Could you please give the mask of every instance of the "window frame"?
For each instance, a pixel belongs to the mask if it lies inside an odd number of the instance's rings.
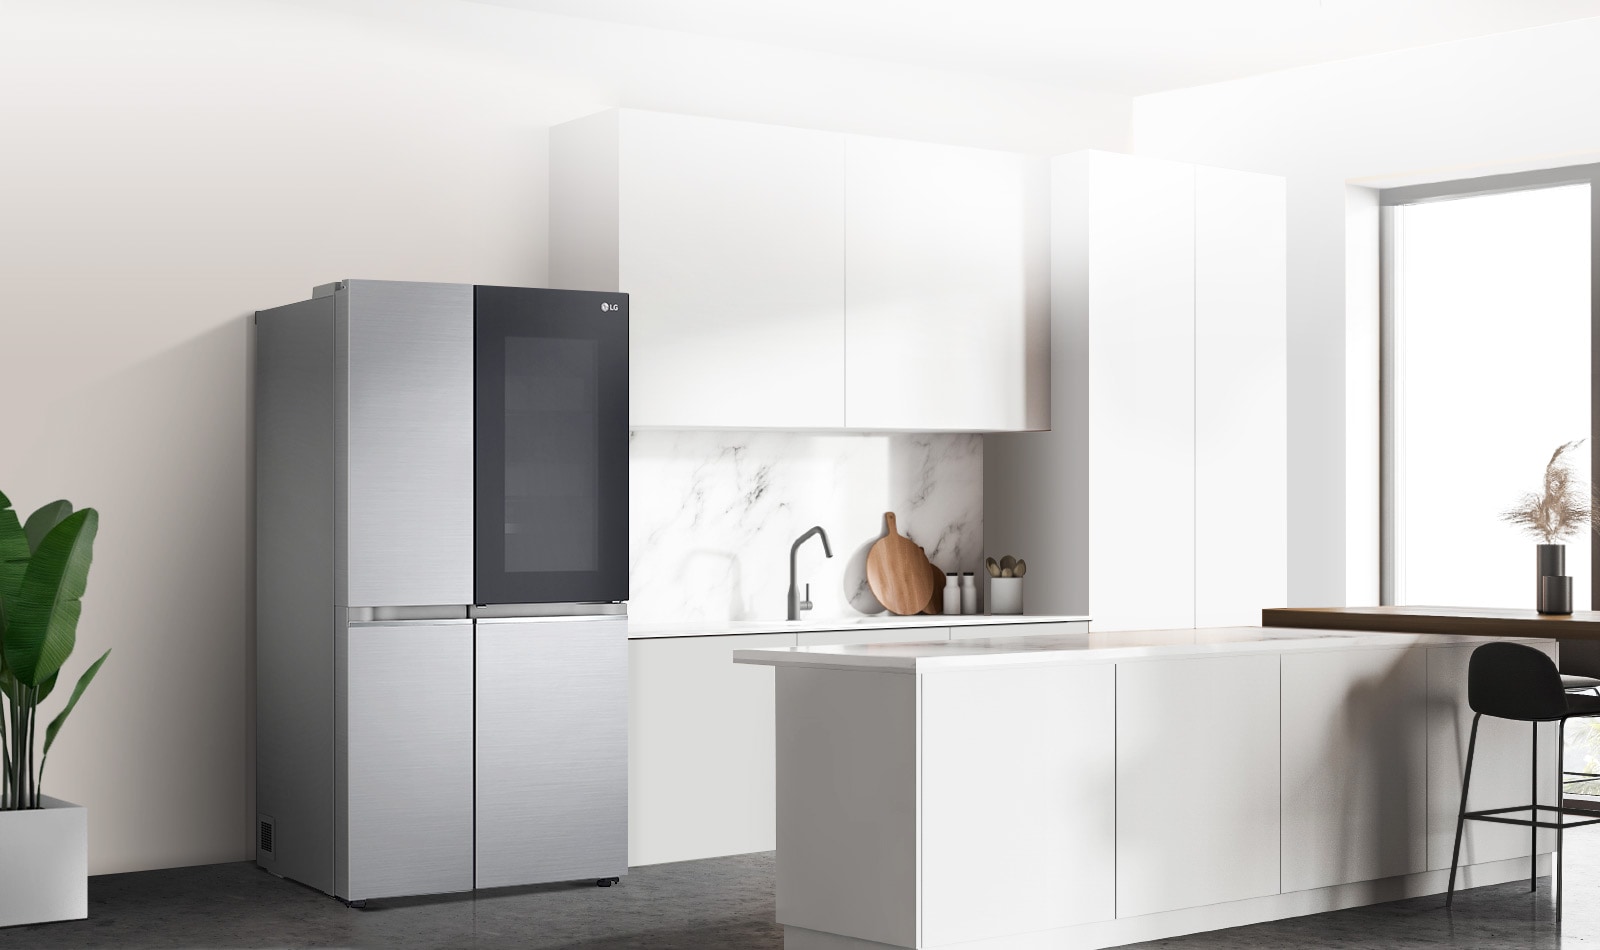
[[[1396,293],[1397,222],[1395,209],[1404,206],[1519,191],[1588,184],[1590,199],[1590,315],[1591,327],[1590,388],[1591,432],[1586,434],[1590,448],[1590,498],[1599,500],[1600,444],[1593,432],[1600,424],[1600,386],[1595,378],[1600,371],[1600,162],[1382,189],[1378,193],[1380,217],[1379,254],[1380,418],[1379,422],[1380,496],[1379,600],[1381,605],[1395,605],[1403,597],[1405,538],[1396,511],[1406,481],[1399,447],[1404,440],[1403,417],[1397,410],[1404,364],[1403,341],[1397,330]],[[1591,530],[1591,597],[1600,600],[1600,533]]]

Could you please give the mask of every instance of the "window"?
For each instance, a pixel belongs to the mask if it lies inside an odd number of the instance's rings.
[[[1463,183],[1456,194],[1435,186],[1420,196],[1412,188],[1385,193],[1385,423],[1384,600],[1395,604],[1532,608],[1535,603],[1535,539],[1499,516],[1524,494],[1541,489],[1544,467],[1557,445],[1591,436],[1590,167]],[[1574,577],[1574,606],[1591,607],[1591,536],[1587,531],[1567,540],[1566,573]],[[1591,442],[1570,454],[1585,489],[1589,481]]]

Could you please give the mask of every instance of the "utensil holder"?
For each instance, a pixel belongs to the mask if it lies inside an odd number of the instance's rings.
[[[989,581],[988,613],[995,615],[1020,615],[1023,611],[1023,578],[999,578],[991,577]]]

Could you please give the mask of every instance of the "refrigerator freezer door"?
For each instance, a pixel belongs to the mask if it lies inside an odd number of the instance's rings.
[[[349,900],[463,891],[473,888],[472,844],[473,836],[473,629],[471,620],[349,624],[341,646],[347,674],[339,708],[344,769],[336,814],[336,893]]]
[[[480,888],[624,875],[627,867],[627,649],[625,617],[477,621],[476,848],[476,886]]]
[[[473,288],[469,285],[351,280],[339,300],[340,396],[348,401],[344,431],[336,433],[337,458],[337,538],[346,547],[336,553],[336,604],[353,607],[469,604],[473,596]]]

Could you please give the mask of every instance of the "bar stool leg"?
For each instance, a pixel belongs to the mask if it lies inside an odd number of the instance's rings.
[[[1457,827],[1455,837],[1451,869],[1448,886],[1446,907],[1449,908],[1452,904],[1464,826],[1464,817],[1468,799],[1476,739],[1481,713],[1474,716],[1470,734],[1468,754],[1465,766]]]
[[[1533,823],[1530,828],[1530,892],[1537,892],[1537,820],[1539,813],[1537,805],[1538,789],[1537,777],[1538,757],[1537,752],[1538,722],[1530,723],[1532,740],[1530,779],[1531,783],[1530,800],[1532,804],[1531,816]]]
[[[1557,747],[1556,745],[1557,775],[1556,784],[1557,806],[1556,851],[1554,872],[1555,906],[1555,920],[1560,921],[1562,912],[1562,899],[1564,880],[1563,860],[1564,856],[1564,755],[1564,729],[1566,719],[1561,719],[1558,724]]]

